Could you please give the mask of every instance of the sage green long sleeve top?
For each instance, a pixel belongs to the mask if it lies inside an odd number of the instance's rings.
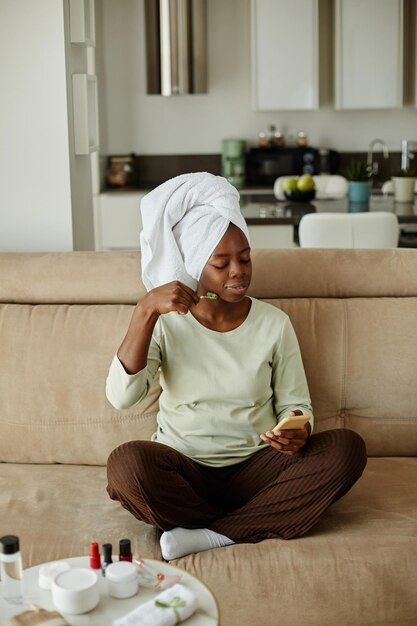
[[[117,409],[127,409],[144,398],[159,367],[161,390],[156,432],[153,440],[170,446],[199,463],[216,467],[238,463],[268,445],[260,439],[260,435],[272,429],[290,410],[301,409],[310,419],[313,427],[313,416],[307,383],[297,339],[288,316],[276,307],[252,298],[251,308],[245,321],[237,328],[227,332],[218,332],[204,327],[191,314],[181,315],[173,312],[160,316],[155,326],[148,354],[147,367],[136,374],[128,375],[116,355],[111,364],[106,385],[106,394],[110,403]]]

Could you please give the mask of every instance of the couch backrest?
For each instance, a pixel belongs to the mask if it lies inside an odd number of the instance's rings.
[[[119,413],[105,399],[104,389],[109,363],[125,332],[135,303],[145,293],[140,278],[140,256],[134,252],[71,252],[42,254],[0,253],[0,460],[13,462],[105,464],[109,452],[125,440],[150,437],[154,430],[159,388],[157,380],[148,397],[136,407]],[[299,339],[316,417],[316,431],[343,426],[355,429],[366,439],[369,455],[417,455],[417,250],[352,250],[282,249],[253,251],[254,274],[250,294],[282,308],[289,314]]]

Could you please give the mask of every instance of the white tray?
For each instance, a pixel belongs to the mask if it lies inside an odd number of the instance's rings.
[[[107,586],[106,579],[100,574],[100,601],[97,607],[88,613],[81,615],[63,615],[70,626],[111,626],[112,621],[128,613],[141,604],[155,597],[160,593],[141,586],[136,596],[126,599],[114,599],[107,594]],[[195,577],[180,569],[166,563],[149,559],[144,560],[157,571],[167,575],[181,575],[181,582],[197,594],[200,609],[184,623],[188,626],[217,626],[219,617],[217,604],[212,594],[206,586]],[[41,589],[38,585],[39,568],[44,564],[40,564],[31,568],[24,570],[23,576],[25,604],[18,607],[9,605],[0,596],[0,626],[5,626],[10,618],[29,609],[31,604],[50,610],[55,610],[52,601],[51,592]],[[63,559],[72,567],[89,567],[89,557],[74,557]]]

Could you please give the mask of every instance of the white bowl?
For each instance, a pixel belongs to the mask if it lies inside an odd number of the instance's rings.
[[[76,615],[85,613],[95,608],[100,600],[98,575],[93,571],[85,568],[72,568],[67,571],[59,573],[54,579],[51,586],[52,598],[55,608],[62,613],[67,613]]]

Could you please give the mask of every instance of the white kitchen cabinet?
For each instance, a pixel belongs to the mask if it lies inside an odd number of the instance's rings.
[[[295,247],[294,240],[294,229],[293,225],[250,225],[248,226],[251,248],[291,248]]]
[[[95,249],[100,251],[111,250],[140,250],[139,234],[142,228],[140,209],[140,202],[146,192],[133,191],[125,192],[104,192],[95,196],[94,207],[95,241]],[[294,247],[293,225],[248,225],[252,248],[283,248]]]
[[[132,192],[125,191],[121,192],[114,192],[102,193],[96,196],[94,205],[95,239],[95,250],[139,250],[139,234],[142,228],[140,209],[140,202],[146,193],[133,191]]]
[[[317,109],[319,100],[318,93],[318,0],[251,0],[252,88],[253,108],[257,110],[308,110]]]
[[[335,103],[337,109],[386,109],[403,107],[403,0],[336,0],[335,11]]]

